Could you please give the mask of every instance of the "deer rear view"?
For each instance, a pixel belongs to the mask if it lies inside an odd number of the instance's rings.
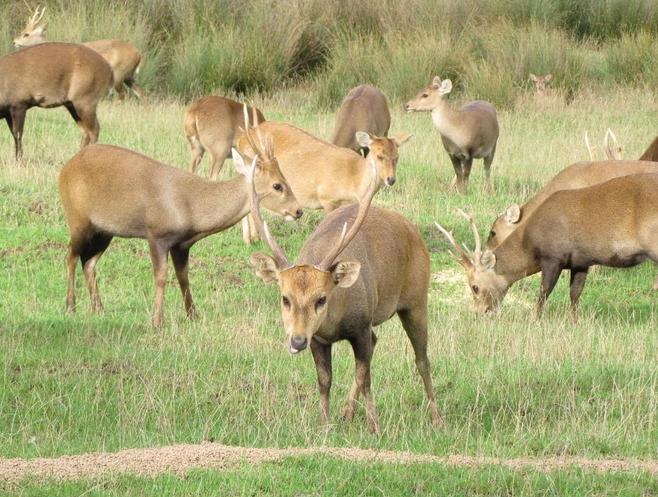
[[[191,150],[192,160],[190,167],[190,172],[195,172],[203,157],[205,150],[209,151],[212,161],[210,173],[210,179],[216,179],[223,166],[225,160],[231,156],[231,148],[236,147],[245,125],[255,126],[259,122],[265,121],[261,110],[249,108],[247,117],[243,115],[243,104],[224,97],[214,96],[205,96],[192,103],[186,110],[184,118],[184,131]],[[257,118],[255,123],[253,119],[254,111]],[[248,116],[252,115],[251,122]]]
[[[297,263],[292,264],[271,236],[259,214],[257,193],[252,191],[252,211],[256,224],[272,250],[273,257],[262,253],[253,254],[251,260],[259,277],[266,283],[277,282],[281,293],[281,312],[289,351],[294,355],[310,346],[317,372],[323,423],[329,423],[329,397],[332,380],[331,351],[333,343],[347,339],[352,346],[356,363],[356,376],[344,410],[344,417],[349,420],[353,417],[358,397],[361,393],[365,399],[367,425],[371,432],[379,432],[376,410],[371,394],[370,364],[377,339],[372,329],[397,313],[410,340],[416,357],[416,364],[423,381],[430,404],[432,420],[435,425],[441,421],[436,405],[427,353],[427,297],[429,281],[429,254],[416,227],[400,215],[384,209],[368,208],[377,187],[374,166],[368,188],[358,205],[343,206],[328,215],[304,244]]]
[[[558,191],[549,196],[529,217],[526,223],[517,229],[494,249],[482,251],[478,231],[472,219],[468,215],[475,240],[475,250],[470,253],[461,248],[450,233],[438,224],[437,226],[459,254],[456,258],[466,271],[476,310],[480,313],[491,313],[497,309],[512,283],[541,270],[541,285],[537,308],[539,316],[563,269],[570,270],[570,294],[572,319],[576,319],[577,304],[583,289],[589,267],[595,265],[624,268],[636,265],[648,259],[658,263],[658,206],[654,200],[658,194],[658,173],[622,176],[587,188]]]
[[[342,147],[349,148],[366,156],[368,152],[368,148],[361,145],[357,140],[356,135],[359,131],[382,137],[386,137],[389,131],[391,118],[386,98],[382,91],[375,87],[368,85],[361,85],[352,89],[344,99],[337,113],[334,133],[331,142],[335,145]]]
[[[423,89],[411,100],[404,105],[404,111],[409,112],[420,112],[427,111],[431,112],[433,122],[439,131],[443,145],[451,160],[455,173],[454,183],[462,194],[466,194],[468,190],[468,185],[473,159],[482,158],[484,162],[487,189],[492,192],[493,186],[491,178],[491,165],[494,158],[499,132],[499,127],[495,108],[487,101],[476,101],[468,102],[455,111],[444,98],[452,89],[452,82],[448,79],[442,81],[440,77],[436,76],[430,85]]]
[[[103,58],[94,51],[81,45],[58,43],[46,43],[31,47],[0,57],[0,118],[6,119],[15,142],[15,157],[18,162],[22,157],[22,138],[26,113],[29,108],[36,107],[49,108],[65,106],[80,128],[82,135],[81,147],[97,141],[100,129],[96,113],[97,103],[107,93],[112,82],[112,73],[109,66]]]

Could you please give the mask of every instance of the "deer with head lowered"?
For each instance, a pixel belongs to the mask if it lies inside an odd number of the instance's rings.
[[[442,81],[440,77],[436,76],[430,85],[423,89],[411,100],[404,105],[404,111],[409,112],[431,111],[432,119],[440,134],[443,145],[451,160],[455,173],[454,183],[462,194],[466,195],[473,159],[483,158],[486,181],[486,186],[489,191],[493,191],[493,184],[491,178],[491,165],[494,158],[499,132],[499,127],[495,109],[489,102],[483,101],[468,102],[455,111],[444,98],[452,89],[452,82],[448,79]]]
[[[331,142],[335,145],[351,149],[364,155],[368,155],[369,149],[361,145],[357,140],[357,131],[365,132],[375,136],[386,137],[389,130],[391,119],[386,98],[382,91],[375,87],[368,85],[359,85],[351,90],[344,99],[337,113],[334,132]]]
[[[24,124],[27,110],[33,107],[49,108],[65,106],[78,125],[82,133],[81,147],[97,141],[100,129],[96,113],[98,102],[108,91],[112,82],[112,73],[106,61],[96,52],[81,45],[58,43],[47,43],[25,49],[0,57],[0,119],[6,119],[14,140],[16,162],[20,161],[23,155],[22,142]]]
[[[371,391],[370,365],[377,339],[372,329],[397,313],[414,349],[417,368],[422,378],[430,405],[432,422],[436,425],[441,419],[436,405],[427,353],[427,300],[429,280],[429,255],[417,228],[402,216],[390,211],[369,206],[377,188],[376,170],[372,161],[370,183],[358,204],[344,206],[332,212],[323,220],[303,246],[297,263],[292,264],[273,238],[259,214],[257,192],[252,189],[252,211],[257,226],[272,251],[273,256],[262,253],[254,253],[250,259],[258,276],[266,283],[277,282],[281,293],[281,312],[289,351],[295,354],[310,347],[316,367],[321,401],[321,418],[326,425],[329,419],[329,397],[332,380],[332,345],[339,340],[348,340],[352,346],[356,363],[355,379],[344,410],[344,418],[352,419],[360,393],[364,396],[368,429],[375,434],[380,431]]]
[[[254,117],[250,123],[248,112],[243,116],[243,104],[224,97],[214,96],[205,96],[192,103],[186,110],[184,118],[184,131],[189,144],[192,155],[190,171],[194,173],[203,158],[204,152],[208,149],[212,161],[209,179],[216,179],[223,166],[224,161],[231,156],[231,148],[237,146],[238,139],[242,134],[242,127],[247,126],[253,126],[265,120],[261,110],[253,108],[246,108]]]
[[[104,58],[112,70],[113,82],[112,86],[121,101],[126,93],[124,85],[130,89],[137,97],[143,98],[143,91],[135,82],[135,77],[138,73],[142,58],[141,54],[137,48],[129,42],[118,39],[109,39],[86,42],[81,44],[95,51]],[[24,28],[14,40],[15,47],[20,48],[33,46],[47,42],[45,35],[45,24],[41,22],[46,9],[37,6],[36,10]]]
[[[328,213],[340,206],[353,202],[355,196],[362,197],[371,184],[370,168],[373,163],[377,171],[376,186],[377,190],[384,184],[391,186],[396,182],[396,172],[399,155],[398,148],[412,136],[404,133],[392,138],[379,137],[363,132],[356,133],[359,143],[370,150],[367,159],[352,150],[339,147],[317,138],[294,126],[282,122],[267,121],[258,125],[257,129],[270,140],[274,148],[279,165],[302,208],[318,209],[322,208]],[[247,136],[242,135],[238,142],[238,150],[248,156],[253,156],[253,149]],[[250,243],[256,236],[253,226],[248,229],[243,225],[245,242]]]
[[[153,323],[156,327],[162,323],[164,294],[167,271],[167,260],[169,253],[172,259],[188,316],[194,316],[195,309],[189,287],[188,272],[189,250],[193,244],[209,235],[222,231],[234,225],[250,211],[250,192],[254,187],[264,199],[264,205],[276,213],[298,219],[303,214],[295,198],[272,157],[267,161],[261,161],[255,156],[249,169],[237,151],[233,156],[239,175],[231,180],[219,182],[205,180],[191,173],[158,162],[127,149],[106,145],[95,145],[86,148],[73,157],[63,168],[59,177],[59,188],[65,215],[70,231],[70,243],[67,264],[68,273],[67,312],[73,312],[75,308],[75,266],[80,259],[90,295],[93,310],[100,313],[103,309],[97,287],[94,268],[114,236],[148,239],[156,288]]]
[[[578,301],[584,287],[589,266],[596,265],[615,267],[630,267],[647,260],[658,262],[658,207],[653,200],[658,194],[658,173],[622,176],[590,187],[554,192],[532,213],[525,224],[518,228],[493,250],[482,250],[477,228],[471,217],[461,212],[469,220],[475,240],[475,250],[471,252],[460,246],[449,232],[437,223],[438,228],[458,253],[457,260],[465,268],[476,311],[482,314],[491,313],[497,309],[512,284],[525,277],[541,271],[541,285],[536,311],[539,316],[562,271],[566,269],[570,270],[571,319],[576,320]]]

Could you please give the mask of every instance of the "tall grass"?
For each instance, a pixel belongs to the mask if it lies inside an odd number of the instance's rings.
[[[333,108],[349,88],[364,81],[380,86],[396,103],[411,96],[435,74],[454,79],[456,90],[468,97],[489,99],[500,107],[511,106],[519,94],[528,91],[528,72],[555,74],[555,85],[568,96],[588,87],[615,84],[655,87],[658,76],[658,4],[653,0],[460,0],[346,0],[331,3],[318,0],[198,0],[147,0],[143,2],[89,0],[47,1],[48,36],[51,40],[74,41],[114,37],[128,39],[141,49],[145,58],[139,81],[152,93],[163,95],[174,94],[186,99],[210,92],[270,95],[284,88],[299,87],[313,95],[317,108]],[[20,31],[29,13],[24,1],[14,0],[0,6],[0,12],[6,21],[0,28],[0,46],[11,47],[11,39]]]

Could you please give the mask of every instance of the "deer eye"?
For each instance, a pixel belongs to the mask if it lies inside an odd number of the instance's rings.
[[[427,93],[423,93],[421,96],[421,98],[427,98],[429,95]]]
[[[24,33],[23,36],[23,37],[27,37],[30,35],[28,33]]]
[[[475,292],[473,293],[477,295],[479,294],[479,290],[480,290],[478,286],[476,285],[472,285],[472,287],[471,287],[473,292]]]
[[[283,303],[284,307],[289,308],[290,306],[290,302],[288,298],[284,296],[282,298],[282,305]]]
[[[325,305],[326,303],[326,296],[321,296],[316,302],[316,306],[315,304],[316,310]]]
[[[283,191],[283,187],[281,183],[276,183],[274,184],[273,185],[273,189],[280,192]]]

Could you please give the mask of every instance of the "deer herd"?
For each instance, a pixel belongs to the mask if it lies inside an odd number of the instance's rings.
[[[38,9],[13,43],[22,49],[0,58],[0,116],[6,119],[14,140],[16,162],[23,160],[22,133],[28,108],[65,106],[82,131],[82,149],[63,166],[59,176],[59,190],[70,237],[67,265],[66,311],[75,312],[75,269],[80,260],[93,312],[103,312],[94,268],[114,237],[136,237],[148,240],[156,292],[151,322],[161,325],[169,254],[172,260],[188,317],[196,316],[188,276],[190,247],[201,239],[241,222],[246,244],[261,236],[272,253],[255,252],[249,260],[261,281],[279,285],[280,309],[289,353],[311,350],[317,371],[322,421],[329,423],[329,395],[332,382],[332,344],[345,339],[352,345],[355,361],[355,379],[343,411],[344,419],[353,418],[359,396],[364,397],[367,426],[374,434],[380,430],[371,390],[370,367],[377,338],[372,329],[397,314],[412,346],[429,404],[432,425],[438,425],[442,419],[436,404],[428,356],[428,299],[431,260],[418,228],[398,212],[370,205],[379,188],[394,186],[400,147],[412,137],[405,132],[388,138],[391,119],[387,99],[379,89],[365,84],[350,90],[338,111],[332,141],[326,141],[288,123],[267,120],[261,110],[220,96],[204,96],[188,106],[182,123],[191,154],[189,171],[163,164],[136,152],[116,146],[96,144],[100,130],[95,108],[112,87],[122,99],[126,86],[141,98],[144,94],[134,81],[142,58],[137,48],[122,40],[102,40],[81,44],[45,42],[43,11]],[[472,215],[457,211],[469,224],[475,242],[472,252],[450,231],[436,223],[466,274],[476,311],[484,314],[496,312],[513,282],[538,272],[542,273],[537,309],[539,316],[563,269],[570,270],[571,317],[576,320],[576,309],[590,266],[629,267],[650,259],[658,264],[658,210],[651,207],[658,191],[658,137],[639,160],[623,160],[615,135],[608,129],[604,142],[605,160],[596,160],[596,149],[584,135],[591,161],[576,163],[564,169],[523,205],[513,204],[494,221],[484,248]],[[405,112],[429,112],[455,171],[453,186],[466,195],[473,159],[483,159],[487,192],[494,192],[491,169],[500,133],[495,107],[485,101],[472,101],[456,109],[447,101],[453,82],[437,77],[404,105]],[[299,219],[304,209],[323,209],[326,215],[308,238],[294,264],[276,242],[261,214],[261,206],[287,219]],[[539,97],[548,93],[553,76],[531,76]],[[232,180],[216,180],[228,157],[238,174]],[[209,180],[196,174],[206,150],[211,157]]]

